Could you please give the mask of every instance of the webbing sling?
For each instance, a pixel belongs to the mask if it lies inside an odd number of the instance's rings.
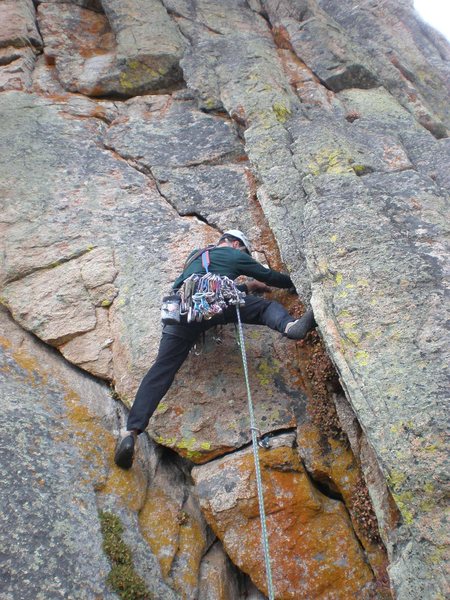
[[[199,257],[203,255],[203,253],[204,253],[217,247],[214,245],[210,245],[206,247],[201,249],[196,252],[190,257],[187,259],[184,265],[183,270],[184,271]]]
[[[202,265],[206,272],[207,274],[209,271],[210,258],[209,255],[209,249],[207,249],[203,251],[201,255],[202,261]]]
[[[238,325],[239,339],[239,345],[241,350],[244,373],[247,389],[248,405],[250,417],[250,423],[256,479],[260,517],[262,537],[262,542],[265,565],[268,593],[269,600],[274,600],[274,594],[271,569],[270,561],[268,535],[267,531],[265,509],[259,457],[257,432],[259,431],[256,425],[250,387],[249,380],[246,354],[244,342],[243,328],[240,315],[239,304],[237,304],[236,309]]]

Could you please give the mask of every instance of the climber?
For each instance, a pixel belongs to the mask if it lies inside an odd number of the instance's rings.
[[[224,233],[215,246],[193,251],[188,257],[182,273],[174,282],[173,291],[186,301],[186,290],[189,282],[197,282],[202,276],[207,283],[214,279],[214,286],[227,285],[234,289],[224,288],[224,294],[231,298],[235,294],[235,303],[239,300],[241,320],[244,324],[265,325],[291,339],[300,341],[316,324],[312,310],[307,311],[300,319],[294,319],[280,303],[251,294],[269,292],[272,286],[279,288],[294,288],[290,276],[265,267],[251,257],[251,246],[245,235],[240,230],[229,230]],[[163,328],[159,351],[155,361],[141,383],[127,421],[127,431],[119,442],[114,456],[117,466],[128,470],[132,465],[137,436],[145,430],[151,416],[170,387],[177,372],[185,360],[199,335],[214,326],[229,323],[237,323],[236,307],[232,304],[222,304],[223,308],[202,318],[198,312],[181,314],[179,323],[165,324]],[[236,286],[233,282],[240,275],[254,278],[244,284]],[[201,304],[194,304],[200,310]]]

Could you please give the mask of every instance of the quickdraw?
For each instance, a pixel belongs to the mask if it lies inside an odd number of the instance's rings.
[[[232,280],[227,277],[214,274],[208,272],[202,276],[194,274],[185,280],[178,292],[181,299],[180,308],[180,314],[187,315],[187,322],[206,320],[210,319],[216,315],[222,313],[228,306],[235,305],[244,305],[245,292],[240,291]]]

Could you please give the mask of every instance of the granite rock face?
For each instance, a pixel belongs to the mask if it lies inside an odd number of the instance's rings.
[[[40,4],[38,12],[39,26],[46,40],[44,52],[47,63],[55,65],[58,78],[65,90],[93,96],[117,96],[126,97],[172,87],[180,82],[182,75],[179,62],[183,54],[184,40],[159,0],[148,2],[117,2],[113,0],[104,0],[101,6],[105,12],[92,10],[86,3],[77,4],[53,2]]]
[[[11,156],[3,156],[4,227],[6,232],[3,299],[21,324],[44,340],[56,346],[74,362],[105,378],[112,377],[120,381],[118,392],[131,398],[140,376],[133,377],[133,370],[144,370],[156,348],[160,328],[157,314],[153,314],[148,304],[152,297],[155,306],[178,272],[177,263],[172,261],[174,250],[186,243],[194,245],[208,236],[209,228],[195,219],[179,217],[169,204],[161,199],[154,181],[103,147],[102,135],[108,127],[96,112],[99,107],[91,101],[72,110],[65,103],[49,105],[39,96],[11,93],[1,96],[2,111],[7,118],[4,131],[5,139],[11,142]],[[31,151],[37,159],[28,165],[29,180],[21,178],[22,162]],[[142,341],[142,350],[126,342],[128,336]],[[105,105],[106,120],[115,114],[114,106]],[[139,324],[131,314],[150,315]],[[16,206],[13,199],[16,193],[21,193],[21,204]],[[25,226],[27,217],[36,222],[31,230]],[[149,276],[149,266],[154,265],[155,275]],[[172,236],[165,223],[173,223]],[[135,252],[128,252],[131,241]]]
[[[110,575],[114,561],[103,548],[104,514],[119,519],[140,580],[156,598],[261,599],[267,590],[261,556],[243,372],[233,327],[211,332],[191,353],[147,430],[156,443],[141,435],[137,460],[129,473],[112,464],[114,442],[139,383],[156,354],[160,335],[159,306],[190,250],[215,242],[223,229],[245,229],[261,262],[290,273],[299,296],[280,291],[270,294],[297,316],[310,304],[320,331],[299,345],[263,328],[244,327],[258,428],[272,437],[272,448],[261,450],[277,598],[443,598],[445,594],[445,453],[447,334],[445,330],[448,248],[450,46],[442,37],[416,18],[410,1],[357,3],[353,0],[147,0],[1,0],[0,5],[0,110],[4,151],[0,155],[1,241],[0,299],[11,317],[2,312],[2,407],[9,418],[0,443],[19,476],[15,488],[7,477],[1,490],[8,560],[2,565],[5,599],[23,587],[22,597],[116,597]],[[112,399],[104,382],[111,383],[120,401]],[[18,565],[30,580],[24,588]]]
[[[142,460],[132,475],[115,474],[110,454],[114,446],[114,430],[118,429],[117,404],[111,397],[107,387],[66,363],[53,351],[37,341],[11,321],[2,309],[1,368],[1,395],[4,418],[1,449],[3,464],[8,465],[1,483],[2,511],[2,544],[5,554],[1,567],[1,598],[37,598],[60,597],[89,599],[98,596],[110,599],[117,598],[106,583],[111,566],[104,552],[98,508],[106,506],[124,519],[131,519],[134,513],[124,501],[124,490],[130,485],[131,492],[127,500],[131,506],[144,502],[147,474],[155,469],[157,455],[152,447],[142,448]],[[136,564],[152,593],[173,599],[177,597],[162,579],[156,558],[151,556],[142,567]],[[136,547],[140,544],[137,534],[129,544]]]

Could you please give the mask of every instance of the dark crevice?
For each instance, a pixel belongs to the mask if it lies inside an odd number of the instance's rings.
[[[36,52],[36,48],[30,45],[26,45],[28,46],[24,46],[16,48],[16,52],[11,53],[11,54],[0,59],[0,67],[8,66],[24,57],[23,51],[27,48],[31,48],[35,54]]]
[[[129,94],[125,94],[118,92],[114,93],[94,95],[92,94],[81,94],[87,97],[95,100],[118,101],[125,101],[137,97],[151,95],[156,95],[154,96],[172,94],[186,88],[186,83],[184,79],[165,87],[159,87],[154,90],[150,89],[137,93]]]
[[[214,462],[223,458],[229,456],[247,449],[252,447],[253,442],[251,440],[239,446],[234,447],[229,450],[224,451],[210,460],[201,464],[214,464]],[[285,428],[275,429],[261,436],[262,440],[266,439],[270,441],[271,438],[280,436],[284,434],[295,433],[297,428],[292,427],[290,428]],[[270,446],[266,449],[270,450]],[[193,464],[192,467],[197,466]]]
[[[35,8],[34,13],[34,22],[37,30],[42,41],[42,43],[37,46],[35,46],[30,43],[28,46],[31,47],[36,54],[39,55],[43,53],[44,43],[44,38],[41,31],[39,24],[38,16],[37,11],[37,6],[36,0],[33,0],[35,5],[34,8]]]
[[[187,217],[192,217],[196,218],[200,221],[208,225],[210,225],[206,218],[204,217],[199,213],[195,212],[191,212],[181,213],[179,211],[180,216]]]
[[[82,8],[94,12],[102,14],[105,14],[100,0],[89,0],[91,1],[86,0],[86,5],[79,6]],[[66,4],[73,7],[74,2],[70,0],[58,0],[58,4]],[[33,0],[33,5],[34,3],[36,9],[42,4],[49,0]]]
[[[105,144],[101,144],[103,148],[111,152],[125,162],[129,166],[145,176],[146,177],[152,180],[156,187],[159,194],[167,203],[172,208],[176,211],[179,216],[190,216],[188,215],[182,215],[176,206],[162,191],[160,183],[153,173],[150,167],[143,165],[138,162],[139,158],[135,159],[128,157],[117,152],[117,150]],[[202,221],[209,225],[209,223],[203,218],[194,214]]]
[[[303,465],[312,485],[317,489],[325,496],[333,500],[337,500],[345,504],[344,499],[341,493],[337,489],[335,484],[332,479],[328,476],[324,474],[323,476],[314,475],[308,470],[304,464]]]
[[[417,79],[413,73],[402,64],[399,60],[397,56],[393,55],[390,59],[391,64],[395,67],[406,80],[415,85],[417,83]]]
[[[272,30],[272,27],[268,13],[261,4],[261,10],[256,10],[252,8],[249,4],[248,0],[247,1],[247,6],[250,11],[258,15],[263,18],[266,22],[270,30]]]

